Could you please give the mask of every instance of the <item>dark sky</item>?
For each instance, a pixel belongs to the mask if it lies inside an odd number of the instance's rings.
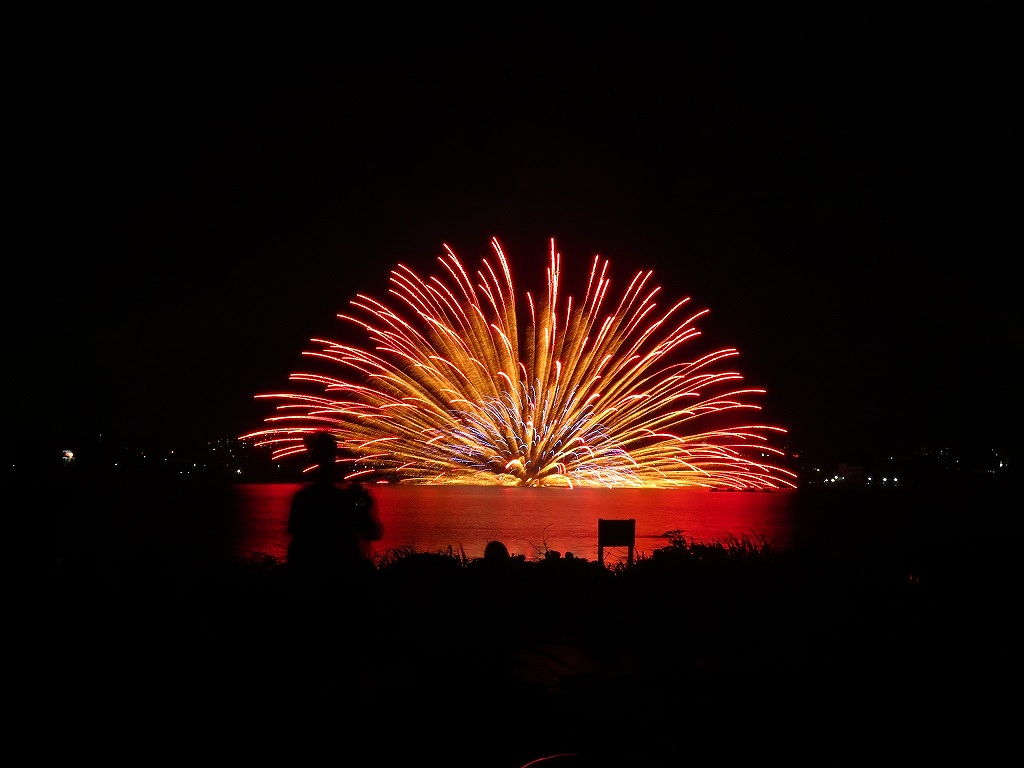
[[[666,293],[712,309],[701,326],[708,346],[738,346],[747,383],[768,388],[768,418],[790,429],[789,446],[850,461],[868,453],[955,442],[1009,443],[1020,430],[1022,328],[1019,293],[1022,187],[1018,157],[1022,67],[1019,18],[961,9],[961,16],[887,10],[777,15],[741,10],[638,17],[444,17],[437,8],[421,16],[297,18],[260,11],[230,16],[55,17],[26,20],[15,36],[6,124],[15,126],[11,249],[5,258],[10,435],[72,440],[99,432],[167,442],[234,436],[258,427],[267,410],[252,395],[285,386],[311,336],[337,336],[336,315],[359,290],[384,298],[389,271],[399,260],[430,271],[445,241],[473,268],[497,235],[511,259],[517,286],[538,288],[551,236],[556,238],[570,286],[583,277],[595,252],[609,258],[620,291],[637,270],[652,268]]]

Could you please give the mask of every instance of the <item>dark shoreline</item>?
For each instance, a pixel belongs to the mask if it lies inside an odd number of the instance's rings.
[[[676,543],[627,568],[610,569],[575,557],[519,562],[499,578],[471,562],[437,553],[407,553],[377,570],[364,590],[335,585],[317,591],[291,581],[286,564],[264,556],[236,562],[209,551],[182,556],[169,541],[105,542],[102,523],[56,561],[47,550],[31,572],[29,645],[51,697],[73,704],[88,723],[90,700],[100,689],[120,703],[120,717],[132,720],[144,710],[165,712],[182,697],[207,718],[224,708],[258,723],[275,713],[275,730],[325,717],[326,707],[386,740],[392,730],[421,727],[474,729],[505,746],[487,765],[519,765],[549,749],[593,750],[605,730],[621,723],[646,735],[646,749],[666,746],[683,721],[709,734],[728,725],[752,730],[784,727],[781,714],[838,729],[826,714],[847,711],[856,696],[871,695],[873,718],[900,718],[908,708],[942,720],[964,710],[962,692],[1003,677],[1017,658],[1013,582],[1016,523],[1009,504],[1017,490],[1006,485],[967,485],[924,493],[814,490],[806,493],[807,541],[790,551]],[[861,523],[853,535],[838,523],[852,516]],[[959,524],[966,504],[971,506],[971,530]],[[344,716],[338,708],[346,703],[364,713]]]

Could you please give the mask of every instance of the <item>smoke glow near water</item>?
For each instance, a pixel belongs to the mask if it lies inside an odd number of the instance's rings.
[[[561,257],[551,239],[546,295],[538,300],[524,293],[525,315],[519,315],[510,266],[497,239],[492,239],[493,259],[483,259],[474,279],[448,245],[438,260],[448,276],[423,278],[401,263],[390,274],[392,305],[359,293],[351,302],[354,312],[337,317],[362,329],[370,341],[366,348],[324,339],[312,339],[320,348],[302,353],[322,369],[291,374],[295,391],[256,395],[278,404],[264,427],[241,437],[272,448],[275,460],[304,455],[303,437],[314,430],[334,433],[349,465],[348,477],[373,476],[414,484],[771,489],[795,487],[795,474],[779,465],[782,452],[770,442],[785,429],[747,419],[761,411],[755,401],[765,390],[745,387],[740,372],[722,367],[739,355],[735,347],[684,355],[701,337],[696,324],[709,310],[690,311],[688,296],[659,310],[660,287],[652,284],[653,272],[638,272],[611,310],[609,262],[595,255],[582,301],[561,297]]]

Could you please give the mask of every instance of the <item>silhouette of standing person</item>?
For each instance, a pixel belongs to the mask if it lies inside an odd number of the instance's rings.
[[[383,537],[383,526],[376,511],[373,496],[357,482],[341,486],[334,483],[338,441],[327,432],[315,432],[305,438],[306,450],[317,464],[313,472],[313,481],[295,493],[292,499],[287,530],[291,537],[288,549],[288,569],[300,579],[320,581],[356,576],[372,571],[372,543]]]

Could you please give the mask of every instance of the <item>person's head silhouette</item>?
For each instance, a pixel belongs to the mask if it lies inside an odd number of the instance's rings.
[[[307,452],[317,465],[314,473],[317,477],[329,479],[333,475],[338,446],[337,439],[330,433],[319,431],[308,435],[303,439]]]
[[[493,540],[488,542],[485,547],[484,554],[485,561],[489,563],[504,563],[510,560],[510,552],[503,542],[497,540]]]

